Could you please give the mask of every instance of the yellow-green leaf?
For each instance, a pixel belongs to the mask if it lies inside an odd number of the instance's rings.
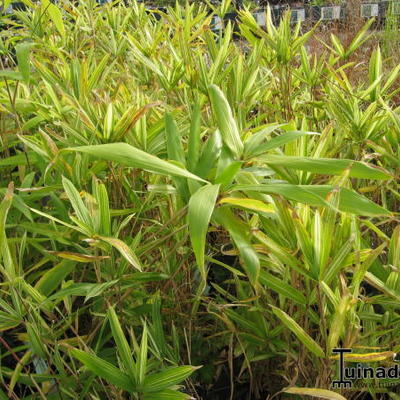
[[[346,398],[339,394],[335,392],[329,390],[316,388],[308,388],[294,387],[284,388],[283,392],[291,394],[300,395],[304,395],[308,396],[321,398],[329,400],[346,400]]]

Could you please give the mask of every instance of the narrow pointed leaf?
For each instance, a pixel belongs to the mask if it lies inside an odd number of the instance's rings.
[[[243,149],[243,145],[236,122],[234,118],[229,104],[222,91],[215,85],[211,85],[209,88],[210,98],[212,107],[217,123],[219,129],[221,133],[223,141],[237,159],[242,155]]]
[[[71,354],[77,359],[85,365],[85,367],[91,371],[98,376],[104,379],[108,382],[116,386],[129,392],[134,392],[134,386],[132,381],[130,377],[126,374],[120,371],[121,370],[110,363],[96,356],[80,350],[76,349],[72,349]]]
[[[308,335],[301,326],[282,310],[276,307],[271,306],[273,312],[281,321],[300,341],[306,348],[317,356],[322,358],[325,356],[323,350],[317,342]]]
[[[283,392],[291,394],[315,397],[323,399],[332,400],[346,400],[346,398],[339,394],[335,392],[325,389],[311,388],[291,387],[283,390]]]
[[[126,143],[113,143],[108,144],[89,146],[84,146],[72,148],[68,150],[86,153],[99,158],[120,163],[132,167],[139,168],[151,172],[164,175],[179,176],[205,182],[204,180],[183,168],[138,149]]]

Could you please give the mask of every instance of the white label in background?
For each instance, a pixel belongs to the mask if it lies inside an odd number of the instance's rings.
[[[374,17],[379,15],[379,8],[378,4],[362,4],[361,7],[361,16],[364,17]]]
[[[292,12],[292,20],[297,22],[298,21],[305,21],[305,9],[293,9]]]
[[[340,19],[340,17],[341,7],[339,6],[334,6],[333,9],[334,19]]]
[[[222,20],[219,16],[214,16],[212,20],[212,29],[215,30],[221,30],[223,29],[223,25]]]
[[[260,12],[262,11],[254,13],[254,17],[256,21],[259,26],[264,27],[266,26],[266,13],[264,11]]]
[[[339,6],[332,6],[328,7],[322,7],[321,12],[321,17],[323,20],[327,20],[340,19],[340,15],[341,7]]]

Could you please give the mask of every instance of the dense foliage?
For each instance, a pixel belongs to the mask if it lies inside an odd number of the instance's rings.
[[[400,165],[399,66],[383,58],[378,44],[368,53],[370,21],[345,45],[334,35],[316,54],[309,43],[319,37],[314,30],[305,32],[286,15],[277,28],[268,14],[267,30],[260,29],[247,9],[242,10],[238,30],[234,32],[230,23],[218,35],[212,31],[211,17],[204,6],[169,7],[168,13],[149,12],[139,3],[104,5],[41,2],[35,5],[26,0],[27,10],[1,18],[0,131],[0,399],[215,399],[264,399],[290,386],[329,389],[336,369],[332,348],[352,347],[358,361],[392,364],[393,354],[399,351],[400,241],[398,184]],[[396,386],[378,389],[372,384],[362,390],[396,398]],[[287,389],[296,392],[339,399],[338,393]],[[359,395],[360,389],[342,391],[346,399]],[[225,1],[215,11],[223,16],[230,2]]]

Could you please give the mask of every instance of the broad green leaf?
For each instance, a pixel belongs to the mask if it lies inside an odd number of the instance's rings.
[[[391,178],[389,172],[366,163],[357,161],[341,159],[315,158],[275,155],[265,155],[258,158],[260,160],[270,165],[291,168],[320,174],[335,175],[339,175],[348,170],[350,178],[351,177],[366,179],[387,179]]]
[[[42,4],[45,11],[49,16],[53,22],[56,28],[60,34],[62,38],[66,38],[66,33],[64,24],[61,11],[60,10],[55,4],[53,4],[48,0],[42,0]]]
[[[326,389],[312,388],[291,387],[283,389],[283,392],[286,393],[298,395],[308,396],[320,398],[330,400],[346,400],[346,398],[339,394],[335,392]]]
[[[0,77],[3,78],[14,80],[18,80],[19,81],[24,79],[21,73],[16,71],[8,70],[1,70],[0,73]]]
[[[251,241],[251,235],[250,226],[246,225],[245,223],[232,213],[230,209],[225,207],[221,207],[215,210],[214,216],[217,222],[223,226],[228,231],[239,251],[244,269],[250,281],[253,285],[257,285],[260,269],[260,261],[256,251],[253,247]]]
[[[304,346],[318,357],[322,358],[325,356],[323,350],[317,342],[308,335],[301,326],[282,310],[274,306],[270,305],[274,314],[278,317],[281,321],[300,341]]]
[[[71,354],[77,359],[84,364],[84,366],[96,375],[104,379],[108,382],[118,387],[131,393],[135,391],[134,385],[130,377],[126,374],[120,371],[121,370],[110,363],[98,357],[87,352],[82,351],[77,349],[72,349]]]
[[[197,263],[203,279],[206,279],[206,273],[204,265],[204,257],[206,238],[208,228],[218,195],[220,185],[206,185],[197,190],[195,194],[190,197],[189,204],[188,217],[190,238],[196,258]]]
[[[221,153],[222,145],[221,133],[217,129],[208,139],[205,145],[204,145],[202,153],[195,169],[195,173],[202,178],[206,178],[208,174],[211,169],[216,167],[217,161]]]
[[[236,158],[240,158],[243,151],[243,145],[236,122],[234,118],[229,104],[223,92],[215,85],[210,85],[209,89],[209,93],[212,107],[223,141]]]
[[[181,383],[193,373],[193,372],[200,367],[186,366],[181,366],[177,367],[171,367],[167,368],[161,372],[151,375],[147,376],[144,381],[142,389],[143,392],[157,392],[174,386]]]
[[[19,69],[23,78],[26,82],[29,82],[30,76],[30,63],[29,59],[30,49],[31,48],[33,44],[28,42],[21,42],[23,43],[18,43],[15,47],[16,55]]]
[[[290,200],[308,204],[314,206],[327,206],[326,198],[336,187],[328,185],[305,185],[277,184],[246,185],[234,186],[230,191],[257,192],[280,195]],[[358,215],[374,216],[383,215],[392,215],[389,211],[351,190],[344,188],[340,188],[339,199],[339,209],[344,212],[352,213]]]
[[[63,260],[58,264],[53,267],[42,274],[38,282],[36,283],[35,288],[44,295],[46,296],[50,295],[65,278],[68,275],[75,269],[76,265],[77,264],[69,260]]]
[[[101,145],[85,146],[70,148],[68,150],[86,153],[99,158],[120,163],[131,167],[140,168],[150,172],[170,176],[179,176],[205,182],[207,182],[183,168],[138,149],[126,143],[111,143]]]

